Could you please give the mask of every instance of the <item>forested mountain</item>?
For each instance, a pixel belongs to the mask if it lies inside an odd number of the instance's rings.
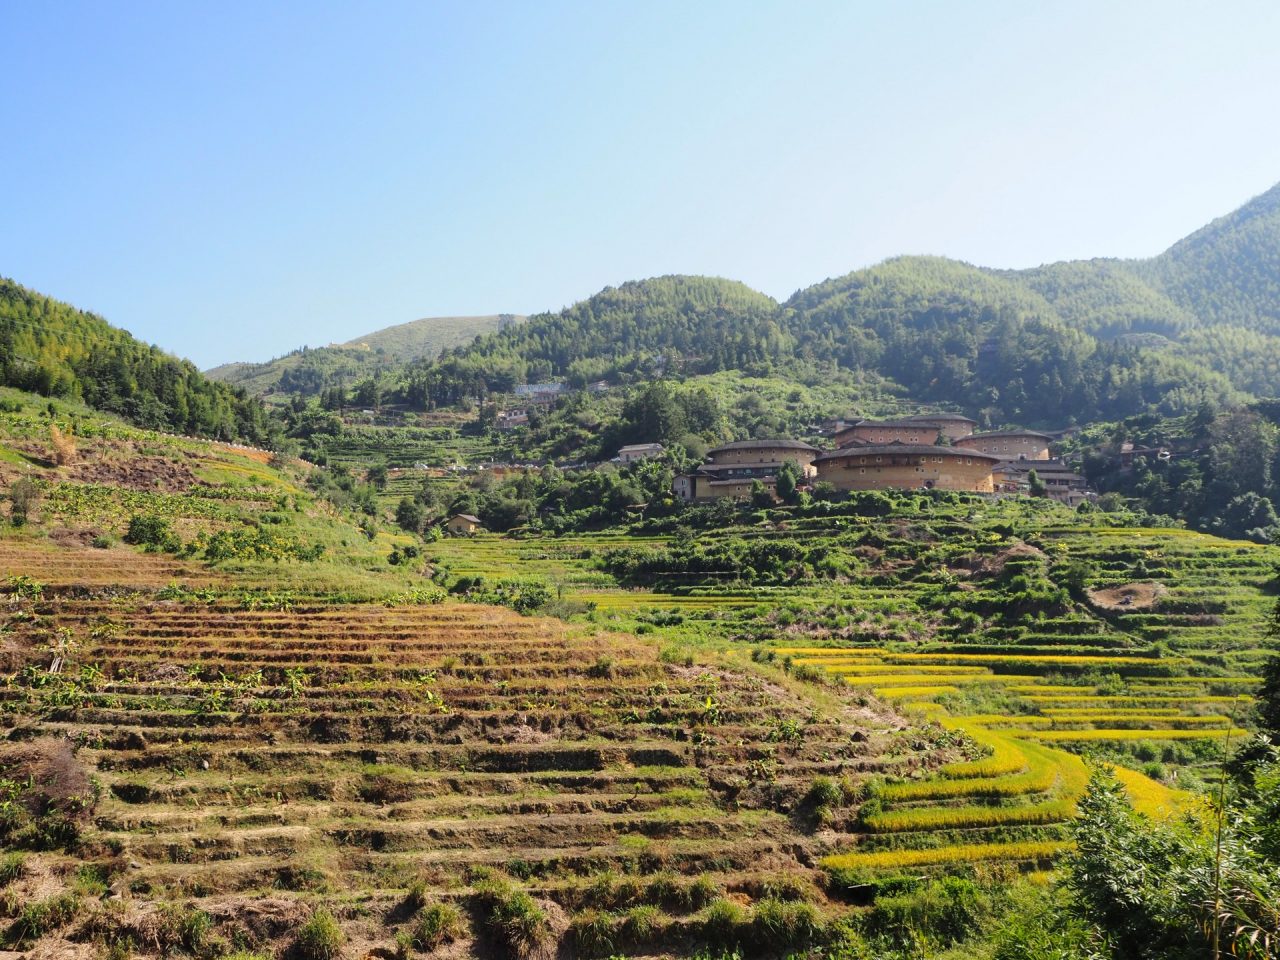
[[[287,395],[312,396],[330,388],[375,376],[421,358],[433,359],[448,348],[467,343],[475,337],[524,321],[523,315],[492,314],[480,316],[430,317],[388,327],[343,343],[316,348],[305,347],[269,361],[260,363],[237,362],[225,364],[207,371],[208,377],[241,387],[254,396]]]
[[[422,362],[411,365],[404,378],[403,399],[418,406],[451,403],[468,396],[511,390],[515,384],[561,377],[578,386],[598,379],[677,370],[696,374],[743,368],[789,356],[794,343],[782,326],[777,302],[737,281],[706,277],[666,276],[611,287],[560,312],[534,315],[525,324],[482,337],[466,347],[449,352],[434,363]]]
[[[97,316],[32,291],[0,277],[0,383],[48,396],[77,397],[97,409],[117,413],[144,427],[261,443],[267,437],[266,418],[262,405],[239,390],[206,378],[194,365],[141,342]]]
[[[901,257],[802,289],[783,304],[734,280],[671,275],[621,284],[562,310],[510,323],[500,316],[429,319],[392,327],[341,345],[298,351],[264,364],[232,364],[213,371],[214,377],[281,400],[323,394],[327,407],[392,399],[420,410],[511,391],[518,384],[557,378],[577,387],[602,379],[616,384],[733,371],[815,384],[841,370],[866,382],[890,381],[906,400],[960,407],[986,425],[1009,423],[1046,427],[1154,413],[1169,416],[1280,394],[1280,193],[1279,186],[1147,261],[1096,260],[1051,264],[1027,270],[994,270],[936,257]],[[80,391],[89,402],[145,423],[198,432],[260,436],[262,414],[238,392],[210,382],[187,364],[137,342],[94,317],[7,283],[3,288],[5,380],[48,393]]]
[[[559,377],[576,386],[601,378],[619,382],[649,378],[658,373],[693,375],[729,370],[780,374],[802,382],[819,382],[828,370],[842,369],[894,380],[911,400],[958,405],[988,425],[1010,422],[1045,426],[1121,417],[1151,410],[1172,416],[1208,402],[1224,406],[1242,399],[1226,376],[1203,363],[1189,347],[1158,336],[1158,348],[1129,341],[1137,333],[1154,334],[1158,316],[1166,319],[1158,328],[1176,334],[1180,315],[1137,281],[1116,277],[1097,299],[1108,302],[1107,328],[1127,335],[1106,340],[1065,319],[1049,299],[1018,275],[985,270],[941,258],[903,257],[804,289],[782,305],[740,284],[711,278],[662,277],[611,288],[559,313],[536,316],[519,329],[491,334],[434,362],[416,362],[403,372],[397,398],[419,408],[454,403],[465,397],[507,392],[520,383]],[[1075,313],[1086,314],[1089,295],[1057,274]],[[1125,302],[1116,294],[1127,289],[1143,294]]]
[[[1280,186],[1147,261],[1097,260],[1051,264],[1027,270],[994,270],[936,257],[901,257],[802,289],[782,305],[736,282],[716,278],[669,276],[622,284],[559,312],[537,315],[519,329],[496,332],[431,361],[417,361],[400,373],[393,396],[413,406],[428,407],[511,390],[515,384],[559,377],[576,386],[601,378],[624,382],[665,374],[695,375],[731,370],[782,374],[809,383],[838,368],[894,380],[910,400],[957,405],[987,424],[1055,425],[1152,413],[1170,415],[1280,392],[1280,195]]]
[[[1228,215],[1218,219],[1172,246],[1158,257],[1130,264],[1135,273],[1204,323],[1238,326],[1280,336],[1280,184]]]
[[[1190,357],[1128,342],[1126,337],[1107,339],[1062,316],[1056,301],[1066,302],[1068,316],[1103,315],[1085,306],[1090,300],[1107,309],[1111,329],[1150,332],[1158,301],[1146,295],[1124,300],[1119,295],[1136,288],[1118,277],[1088,288],[1080,281],[1086,271],[1041,269],[1031,283],[1021,274],[986,270],[943,258],[903,257],[815,285],[794,295],[785,305],[788,325],[800,342],[800,355],[819,361],[834,361],[845,367],[875,369],[903,386],[913,400],[959,405],[984,424],[1016,423],[1044,426],[1113,418],[1151,410],[1173,415],[1206,402],[1223,405],[1238,399],[1230,381]],[[1170,332],[1176,311],[1165,314]]]

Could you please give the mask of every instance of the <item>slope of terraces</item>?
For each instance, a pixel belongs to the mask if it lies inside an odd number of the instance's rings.
[[[50,574],[44,585],[10,578],[6,684],[0,694],[5,740],[18,744],[68,738],[102,791],[76,854],[39,853],[39,877],[67,880],[92,867],[124,907],[89,905],[53,935],[73,942],[137,934],[157,903],[179,902],[212,916],[220,936],[267,946],[284,942],[315,903],[329,904],[354,942],[391,949],[406,895],[470,907],[485,867],[504,871],[536,898],[559,939],[584,909],[661,907],[671,942],[699,941],[706,907],[719,896],[750,902],[781,873],[800,883],[833,848],[831,831],[819,831],[806,797],[818,777],[845,778],[847,790],[871,776],[901,775],[945,757],[891,713],[853,706],[850,699],[811,697],[802,683],[743,664],[662,660],[655,644],[474,605],[284,605],[252,610],[222,594],[198,603],[157,599],[154,589],[175,573],[164,566],[147,591],[144,564],[131,571],[129,592],[70,589],[82,584],[112,582],[109,551],[60,550],[42,559],[32,544],[1,544],[0,567]],[[631,893],[601,893],[619,884]]]

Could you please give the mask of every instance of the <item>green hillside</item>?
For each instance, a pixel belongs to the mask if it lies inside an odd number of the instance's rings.
[[[1243,327],[1271,334],[1280,334],[1280,184],[1227,215],[1218,219],[1180,241],[1156,258],[1131,264],[1134,271],[1156,289],[1197,317],[1202,324],[1222,324]]]
[[[318,348],[305,347],[264,363],[232,362],[206,371],[211,378],[241,387],[253,396],[292,395],[311,396],[331,387],[373,377],[419,358],[434,359],[447,349],[467,343],[475,337],[524,320],[522,315],[493,314],[480,316],[429,317],[388,327],[341,343]]]
[[[0,278],[0,384],[54,397],[81,399],[95,409],[119,414],[140,425],[177,432],[262,442],[268,434],[262,407],[242,391],[206,378],[195,366],[140,341],[97,316]]]
[[[1094,260],[1051,264],[1021,271],[986,269],[939,257],[900,257],[804,288],[782,305],[738,282],[715,278],[670,275],[611,287],[558,313],[539,314],[517,329],[494,332],[435,360],[419,360],[393,375],[392,397],[416,409],[433,409],[554,377],[576,387],[600,378],[623,383],[665,375],[696,376],[725,371],[780,375],[811,384],[835,368],[898,383],[910,401],[959,406],[986,424],[1017,423],[1044,426],[1153,413],[1167,416],[1280,392],[1276,317],[1280,317],[1280,192],[1279,187],[1147,261]]]
[[[401,398],[420,407],[454,403],[463,397],[510,391],[517,384],[561,377],[578,386],[599,379],[646,377],[678,369],[693,373],[746,368],[755,363],[786,355],[792,346],[779,325],[778,306],[775,300],[736,281],[708,277],[666,276],[612,286],[559,312],[535,315],[524,324],[485,336],[440,358],[438,362],[417,362],[404,371]]]

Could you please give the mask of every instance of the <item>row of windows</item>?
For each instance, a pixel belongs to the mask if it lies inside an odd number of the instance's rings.
[[[935,455],[932,459],[934,463],[940,464],[944,462],[944,457]],[[930,459],[928,456],[921,456],[918,462],[922,465],[928,463]],[[869,462],[869,457],[858,457],[858,464],[865,464]],[[874,456],[874,463],[880,464],[884,458],[880,456]],[[972,465],[972,458],[963,458],[965,464]],[[953,456],[952,461],[959,464],[962,458]]]

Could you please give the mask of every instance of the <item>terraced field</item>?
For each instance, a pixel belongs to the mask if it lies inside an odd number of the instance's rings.
[[[827,675],[862,696],[887,701],[983,746],[989,756],[923,776],[874,784],[870,803],[838,821],[837,852],[825,865],[855,874],[923,868],[948,870],[979,860],[1004,860],[1042,868],[1063,848],[1068,823],[1088,778],[1085,755],[1114,760],[1140,809],[1155,815],[1185,808],[1217,776],[1224,747],[1245,737],[1257,673],[1267,650],[1264,625],[1272,607],[1277,550],[1184,531],[1084,526],[1068,511],[1044,511],[1022,526],[1036,536],[1034,548],[1007,537],[1008,518],[1027,508],[1015,503],[936,511],[935,517],[805,521],[701,532],[701,544],[731,537],[813,543],[861,529],[884,557],[860,578],[748,587],[727,570],[723,576],[622,590],[594,561],[615,547],[662,548],[668,539],[593,535],[519,541],[487,536],[433,546],[450,571],[485,577],[510,564],[559,583],[566,594],[592,603],[601,619],[660,623],[659,632],[712,643],[755,640],[761,657],[782,662],[795,676]],[[999,603],[978,603],[982,618],[952,621],[951,607],[1022,582],[1037,590],[1048,569],[1082,564],[1087,576],[1076,599],[1057,612],[1002,610]]]
[[[1090,595],[1109,590],[1156,598],[1140,611],[1112,605],[1081,615],[988,634],[983,640],[931,645],[926,653],[870,647],[777,648],[795,666],[817,668],[851,686],[904,705],[913,703],[924,714],[988,747],[990,755],[979,762],[947,765],[930,778],[880,784],[849,850],[824,861],[830,868],[879,870],[994,859],[1043,862],[1064,848],[1062,825],[1071,818],[1088,777],[1079,756],[1116,746],[1128,761],[1171,762],[1187,773],[1213,779],[1225,743],[1249,736],[1238,722],[1251,715],[1251,695],[1265,650],[1262,623],[1269,608],[1275,558],[1273,550],[1183,531],[1060,530],[1052,535],[1062,550],[1096,564]],[[1199,802],[1192,794],[1120,766],[1117,770],[1140,811],[1166,817]],[[968,693],[981,688],[1002,698],[1000,713],[953,713]]]
[[[467,905],[485,867],[505,870],[543,904],[559,938],[584,911],[659,907],[669,942],[698,938],[704,909],[722,895],[750,902],[780,874],[804,879],[831,848],[805,798],[818,778],[903,775],[942,756],[915,736],[904,740],[894,714],[809,696],[805,685],[743,666],[661,660],[654,644],[474,605],[389,606],[320,604],[249,610],[224,600],[195,604],[156,600],[153,594],[96,595],[50,587],[34,596],[12,581],[6,683],[0,692],[4,740],[26,743],[68,737],[102,790],[79,859],[43,854],[42,876],[90,865],[127,901],[116,932],[140,929],[151,904],[179,899],[209,913],[227,935],[262,944],[290,932],[313,901],[332,903],[355,942],[389,949],[405,895]],[[15,570],[30,561],[23,547],[0,541],[0,566]],[[70,576],[102,583],[110,577],[86,569],[98,552],[87,550]],[[61,931],[72,940],[90,935],[87,922]],[[243,925],[248,901],[259,900],[252,930]]]

